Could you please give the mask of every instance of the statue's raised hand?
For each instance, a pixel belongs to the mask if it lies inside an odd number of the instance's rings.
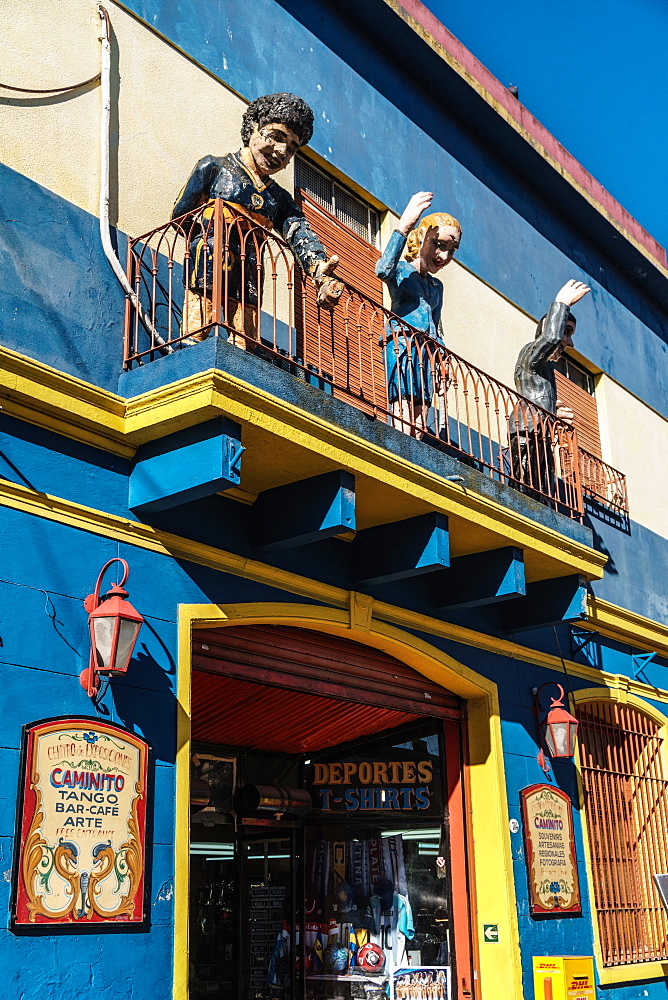
[[[433,192],[418,192],[412,196],[403,213],[396,228],[400,232],[407,236],[416,225],[420,217],[431,205],[433,198]]]
[[[572,279],[563,286],[557,294],[555,301],[560,302],[569,306],[573,305],[585,296],[591,289],[582,282]]]

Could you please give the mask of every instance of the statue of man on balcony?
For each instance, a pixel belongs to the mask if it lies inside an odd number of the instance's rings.
[[[265,228],[279,230],[304,270],[315,282],[320,308],[335,308],[343,289],[342,283],[332,276],[339,257],[329,256],[290,194],[272,179],[272,175],[285,168],[299,149],[310,140],[313,130],[313,112],[301,98],[289,93],[277,93],[260,97],[250,104],[243,115],[241,135],[243,146],[238,152],[220,156],[207,155],[198,161],[174,205],[171,218],[176,219],[218,198],[228,203],[224,211],[226,238],[223,261],[225,280],[224,322],[232,331],[229,340],[244,349],[250,341],[258,340],[262,273],[262,237],[251,231],[252,223],[234,214],[236,208]],[[186,292],[181,332],[194,340],[205,339],[212,321],[213,245],[212,207],[207,207],[197,227],[184,226],[190,246],[190,261],[186,268]]]
[[[572,346],[576,323],[570,308],[591,290],[583,282],[571,279],[560,290],[545,315],[538,323],[534,340],[520,350],[514,373],[515,387],[524,398],[569,424],[573,422],[573,411],[557,398],[554,370],[556,364],[566,349]],[[554,454],[557,442],[553,428],[538,410],[519,404],[511,420],[510,435],[510,452],[513,477],[521,487],[551,498],[554,488]]]

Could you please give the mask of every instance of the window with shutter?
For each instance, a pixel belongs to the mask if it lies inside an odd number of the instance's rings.
[[[668,923],[652,875],[668,872],[668,783],[664,759],[663,733],[658,723],[630,705],[608,701],[582,703],[578,706],[579,742],[594,896],[604,966],[612,966],[668,959]]]
[[[605,465],[587,458],[587,454],[598,459],[602,458],[601,444],[595,392],[594,376],[565,353],[557,363],[555,369],[555,384],[558,401],[573,410],[573,420],[580,450],[580,472],[583,490],[588,495],[600,498],[609,496],[609,483]]]
[[[295,199],[330,255],[337,254],[340,261],[336,274],[358,294],[344,296],[337,309],[330,313],[317,307],[315,289],[309,279],[297,284],[295,291],[295,313],[299,350],[306,366],[319,374],[324,382],[335,381],[337,388],[331,389],[334,397],[348,399],[347,387],[356,397],[355,406],[374,414],[378,403],[387,406],[382,396],[386,390],[382,351],[378,340],[379,326],[375,306],[383,303],[383,289],[374,269],[381,252],[377,249],[380,221],[379,212],[301,156],[295,160]]]
[[[572,409],[574,416],[574,424],[577,431],[579,446],[597,457],[601,457],[601,445],[593,375],[567,355],[563,354],[556,366],[555,378],[557,397],[562,404]]]

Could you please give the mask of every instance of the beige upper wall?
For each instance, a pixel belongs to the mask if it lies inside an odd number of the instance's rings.
[[[112,84],[112,109],[117,112],[119,140],[115,150],[112,140],[110,208],[113,223],[134,237],[167,221],[174,201],[198,158],[210,153],[219,155],[240,148],[240,122],[246,103],[109,0],[106,4],[114,32]],[[2,100],[3,162],[90,213],[98,215],[99,189],[101,91],[98,84],[61,97]],[[101,68],[101,24],[95,0],[50,0],[35,4],[19,0],[0,0],[0,16],[3,26],[3,80],[16,86],[42,88],[67,85],[88,78]],[[292,184],[292,176],[277,175],[278,183]]]
[[[442,314],[443,331],[447,346],[456,353],[510,387],[514,388],[514,367],[520,348],[534,338],[536,321],[470,272],[455,259],[438,275],[444,286],[444,302]]]
[[[614,467],[626,475],[631,519],[663,537],[668,539],[668,464],[665,459],[668,454],[668,422],[607,376],[602,375],[597,382],[596,396],[599,413],[604,458]]]

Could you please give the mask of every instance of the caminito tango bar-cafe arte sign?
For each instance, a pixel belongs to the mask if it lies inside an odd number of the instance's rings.
[[[569,797],[559,789],[549,785],[540,784],[527,787],[520,792],[524,827],[524,837],[530,896],[530,912],[535,915],[561,916],[567,913],[581,914],[581,904],[575,850],[571,803]]]
[[[144,922],[144,887],[147,765],[148,743],[117,726],[93,719],[68,717],[43,721],[24,727],[22,801],[17,826],[19,840],[14,869],[14,901],[12,925],[15,929],[42,926],[140,923]]]

